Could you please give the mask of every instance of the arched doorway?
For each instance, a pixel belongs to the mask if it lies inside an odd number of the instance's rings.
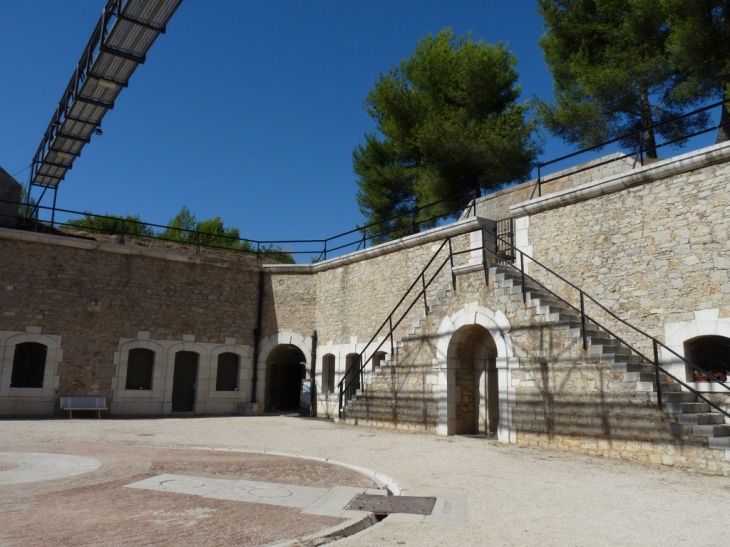
[[[288,344],[279,344],[270,351],[267,360],[265,396],[265,411],[293,411],[299,409],[299,403],[301,382],[306,376],[306,359],[303,353],[298,347]]]
[[[495,341],[487,329],[477,323],[460,327],[452,336],[448,347],[447,358],[450,370],[447,396],[448,404],[453,408],[454,434],[476,434],[497,435],[499,423],[499,394],[498,373],[496,364],[497,352]]]

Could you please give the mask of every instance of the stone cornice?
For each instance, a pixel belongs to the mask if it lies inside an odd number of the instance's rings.
[[[609,176],[599,180],[586,183],[579,186],[554,193],[510,206],[511,213],[516,217],[527,216],[587,200],[603,195],[614,193],[629,188],[652,182],[730,160],[730,142],[725,142],[647,165],[638,169]]]

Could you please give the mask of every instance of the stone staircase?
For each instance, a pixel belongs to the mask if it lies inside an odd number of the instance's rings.
[[[423,385],[418,382],[408,382],[408,378],[428,376],[435,355],[405,355],[412,343],[424,335],[422,331],[428,315],[424,308],[395,347],[395,353],[387,363],[366,375],[364,384],[353,399],[347,403],[343,416],[344,422],[393,427],[402,427],[409,424],[420,429],[435,430],[435,423],[428,417],[436,415],[434,402],[424,395]],[[663,408],[654,412],[663,412],[662,420],[669,421],[674,434],[690,442],[701,442],[713,450],[725,450],[725,457],[730,461],[730,427],[721,413],[714,411],[709,404],[699,401],[696,395],[682,390],[680,385],[661,373],[660,378],[663,402]],[[656,405],[658,399],[655,368],[589,320],[585,325],[588,345],[587,357],[609,365],[612,373],[619,373],[630,390],[646,394],[646,405]],[[565,332],[567,342],[581,348],[583,327],[579,313],[535,281],[526,278],[526,307],[531,310],[535,317],[554,328]],[[519,272],[508,266],[498,265],[490,267],[489,276],[492,295],[507,295],[513,300],[522,301],[522,278]],[[435,313],[452,294],[451,283],[443,283],[429,299],[429,313]]]

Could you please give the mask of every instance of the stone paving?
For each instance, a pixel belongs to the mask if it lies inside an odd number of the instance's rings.
[[[47,545],[292,545],[314,547],[340,537],[331,530],[349,521],[342,518],[304,512],[313,506],[303,499],[295,507],[271,504],[276,490],[295,492],[372,491],[385,485],[397,495],[437,496],[438,516],[395,514],[338,543],[344,546],[531,545],[546,547],[594,545],[725,546],[728,542],[722,530],[730,503],[730,478],[700,475],[669,467],[641,465],[542,449],[502,444],[480,437],[446,437],[341,425],[321,420],[270,416],[214,418],[134,420],[28,420],[0,421],[0,453],[63,454],[96,460],[102,465],[86,473],[37,482],[0,486],[0,547]],[[159,485],[167,480],[193,481],[182,489],[215,482],[222,494],[236,484],[240,497],[252,495],[258,500],[244,501],[233,495],[195,495],[161,489],[130,487],[145,482]],[[17,471],[23,466],[11,461],[0,474]]]

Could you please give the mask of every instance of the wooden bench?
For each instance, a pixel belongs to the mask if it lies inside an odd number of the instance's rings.
[[[69,418],[72,418],[73,410],[96,410],[98,413],[98,417],[100,420],[100,414],[102,410],[107,410],[106,397],[80,396],[70,396],[68,397],[60,397],[60,406],[61,410],[69,410]]]

